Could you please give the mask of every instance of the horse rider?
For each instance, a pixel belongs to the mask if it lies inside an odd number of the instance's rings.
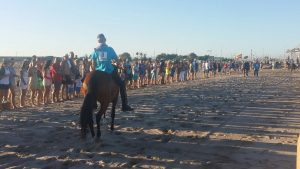
[[[114,60],[118,62],[118,57],[113,48],[108,46],[106,43],[106,39],[104,35],[105,34],[100,34],[96,37],[98,38],[99,45],[96,49],[95,47],[93,54],[92,53],[91,57],[93,61],[93,65],[96,71],[100,71],[105,72],[112,75],[112,77],[115,83],[119,86],[122,103],[122,111],[132,111],[133,109],[128,104],[125,82],[121,79],[118,73],[117,67],[112,64],[113,59]]]

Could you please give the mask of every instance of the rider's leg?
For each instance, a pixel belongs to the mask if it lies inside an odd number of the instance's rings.
[[[124,82],[120,77],[118,74],[117,70],[113,70],[115,71],[112,73],[113,81],[114,79],[115,83],[117,83],[120,88],[120,92],[122,103],[122,111],[131,111],[134,109],[132,108],[128,105],[127,94],[126,90],[126,86]]]

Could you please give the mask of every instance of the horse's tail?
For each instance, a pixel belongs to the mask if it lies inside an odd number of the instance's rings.
[[[87,128],[87,125],[91,123],[93,123],[93,109],[92,104],[91,104],[93,100],[93,96],[91,94],[87,94],[84,99],[81,109],[80,114],[80,124],[82,129]]]
[[[97,90],[98,92],[97,85],[97,75],[96,73],[92,73],[91,76],[91,78],[88,83],[88,89],[87,93],[84,98],[80,113],[80,121],[81,127],[82,129],[86,128],[88,124],[93,124],[93,108],[94,110],[96,103],[97,105]]]

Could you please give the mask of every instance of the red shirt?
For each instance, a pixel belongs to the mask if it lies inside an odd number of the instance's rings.
[[[61,64],[57,64],[55,63],[51,66],[50,70],[51,76],[52,76],[54,81],[62,81],[62,69],[60,65]]]

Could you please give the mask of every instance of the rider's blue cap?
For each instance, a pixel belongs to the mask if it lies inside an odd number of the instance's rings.
[[[100,35],[99,33],[97,37],[98,39],[104,37],[105,38],[104,34],[102,33]]]

